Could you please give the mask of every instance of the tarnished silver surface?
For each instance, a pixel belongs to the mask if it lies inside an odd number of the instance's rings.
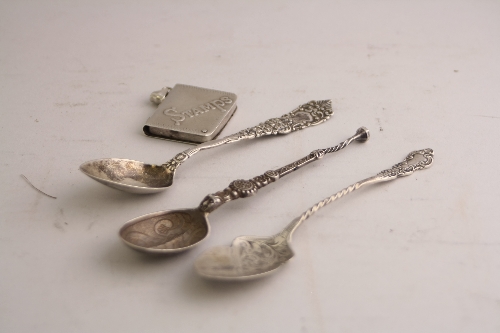
[[[236,104],[237,96],[233,93],[181,84],[176,84],[172,89],[167,87],[151,94],[150,99],[155,103],[161,102],[156,111],[147,121],[143,129],[146,135],[156,137],[195,143],[207,142],[215,138],[224,127],[232,116],[236,109]]]
[[[134,219],[125,224],[119,231],[120,238],[128,245],[137,250],[150,253],[168,253],[184,251],[194,246],[207,237],[210,229],[207,215],[226,202],[239,198],[243,198],[253,195],[261,188],[300,168],[305,165],[322,158],[325,154],[335,152],[344,148],[355,140],[363,142],[369,138],[369,132],[366,128],[362,127],[352,136],[343,142],[333,147],[313,151],[305,157],[276,170],[271,170],[249,180],[238,180],[231,182],[229,186],[222,191],[206,196],[197,208],[164,211],[148,214]]]
[[[321,101],[311,101],[278,118],[272,118],[256,126],[248,128],[229,136],[220,139],[207,142],[181,152],[169,161],[161,165],[146,164],[142,162],[125,159],[111,158],[94,160],[83,163],[79,168],[83,173],[105,185],[127,192],[143,194],[160,192],[172,185],[174,174],[177,168],[190,157],[202,150],[214,148],[219,146],[244,140],[279,134],[283,135],[325,122],[332,116],[333,112],[330,99]]]
[[[116,189],[132,193],[141,194],[155,193],[163,191],[172,184],[174,173],[163,166],[154,165],[132,160],[113,158],[102,159],[87,161],[80,166],[80,170],[85,174],[95,180],[103,184]]]
[[[157,212],[138,217],[130,221],[122,227],[119,233],[120,237],[128,246],[141,251],[155,253],[172,253],[186,250],[195,245],[208,236],[210,229],[207,218],[208,213],[203,213],[196,209],[177,209]]]
[[[363,186],[391,180],[411,174],[415,171],[430,167],[433,161],[433,149],[424,149],[410,153],[403,162],[396,164],[390,169],[381,172],[374,176],[356,183],[317,203],[291,222],[288,226],[279,233],[273,236],[267,237],[243,236],[236,238],[230,246],[221,246],[210,249],[200,255],[195,262],[195,269],[198,274],[206,278],[221,280],[240,280],[256,278],[272,272],[290,259],[294,254],[290,246],[293,233],[303,221],[307,219],[322,207]],[[417,162],[413,159],[417,157],[421,157]]]

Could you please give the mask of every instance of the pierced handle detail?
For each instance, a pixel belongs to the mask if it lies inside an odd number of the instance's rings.
[[[369,137],[369,130],[363,127],[357,130],[356,134],[339,144],[335,146],[324,149],[315,150],[306,156],[294,162],[275,170],[270,170],[261,175],[248,180],[239,179],[230,183],[228,187],[223,190],[206,196],[198,208],[202,211],[210,213],[225,203],[239,198],[243,198],[254,195],[259,189],[308,164],[322,158],[325,154],[338,151],[348,146],[352,141],[356,140],[362,142],[366,141]]]
[[[251,139],[269,135],[286,134],[303,129],[307,127],[317,125],[329,119],[333,113],[331,102],[331,100],[322,100],[318,101],[311,101],[298,107],[294,110],[278,118],[272,118],[256,126],[248,128],[235,134],[242,139]]]
[[[278,118],[271,118],[256,126],[245,129],[234,134],[220,139],[207,142],[186,150],[178,154],[169,161],[162,165],[173,172],[185,161],[192,156],[200,151],[235,142],[242,140],[257,138],[264,136],[282,134],[288,134],[305,128],[323,123],[330,118],[333,113],[331,104],[331,100],[322,100],[318,101],[311,101],[298,107],[294,110]]]
[[[433,157],[434,153],[432,149],[429,148],[425,149],[414,151],[407,155],[403,162],[396,164],[390,169],[384,170],[374,176],[358,182],[347,187],[327,198],[317,203],[306,211],[298,218],[292,221],[280,234],[281,236],[291,238],[292,233],[297,229],[299,225],[323,207],[344,196],[360,188],[365,185],[391,180],[410,175],[415,171],[424,169],[430,167],[433,162]],[[425,159],[415,163],[410,163],[417,155],[420,155]]]
[[[418,170],[430,167],[433,161],[433,157],[434,153],[432,149],[429,148],[425,149],[414,151],[407,155],[403,162],[395,164],[392,168],[385,170],[381,171],[377,176],[383,178],[384,180],[388,180],[400,177],[407,176]],[[416,163],[410,163],[417,155],[420,155],[425,159]]]

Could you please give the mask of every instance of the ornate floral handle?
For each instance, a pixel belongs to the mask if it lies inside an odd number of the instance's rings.
[[[407,176],[418,170],[430,167],[433,162],[434,153],[433,149],[428,148],[425,149],[414,151],[407,155],[403,162],[396,164],[391,168],[380,172],[376,177],[383,181],[391,180],[400,177]],[[412,160],[419,155],[424,159],[420,161],[415,163],[411,163]]]
[[[358,189],[364,185],[393,180],[402,177],[410,175],[415,171],[424,169],[430,167],[433,162],[433,157],[434,153],[432,149],[428,148],[426,149],[414,151],[407,155],[403,162],[396,164],[391,168],[383,171],[372,177],[365,179],[345,188],[331,196],[317,203],[306,211],[298,218],[293,220],[280,234],[282,236],[290,239],[292,234],[303,221],[307,219],[320,209],[325,206],[338,199]],[[415,163],[409,163],[418,155],[419,155],[424,159]]]
[[[202,150],[213,148],[218,146],[243,140],[256,138],[269,135],[286,134],[300,130],[305,128],[323,123],[330,118],[333,113],[331,104],[331,100],[322,100],[318,101],[311,101],[298,107],[294,110],[278,118],[272,118],[258,125],[238,132],[234,134],[220,139],[207,142],[186,150],[178,154],[171,160],[162,165],[174,173],[179,165],[195,154]]]
[[[254,195],[259,189],[304,166],[323,157],[326,154],[338,151],[348,146],[352,141],[356,140],[362,142],[369,140],[369,131],[364,126],[357,130],[356,134],[339,144],[335,146],[324,149],[315,150],[306,156],[294,162],[275,170],[270,170],[261,175],[248,180],[239,179],[230,183],[228,187],[221,191],[206,196],[198,208],[202,211],[210,213],[225,203],[229,201]]]

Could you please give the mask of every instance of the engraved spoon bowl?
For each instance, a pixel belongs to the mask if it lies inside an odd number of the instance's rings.
[[[268,171],[261,175],[248,180],[236,180],[230,183],[228,187],[221,191],[206,196],[197,208],[160,211],[135,218],[124,225],[119,232],[120,238],[129,246],[137,250],[149,253],[172,253],[186,250],[196,245],[208,237],[210,230],[208,215],[223,204],[236,199],[252,196],[261,188],[270,184],[304,166],[321,158],[326,154],[338,151],[346,147],[353,141],[365,142],[369,137],[369,132],[366,128],[362,127],[352,136],[338,145],[324,149],[315,150],[306,156],[281,168]]]
[[[394,165],[391,169],[385,170],[372,177],[368,178],[356,183],[317,203],[294,220],[278,234],[268,237],[242,236],[233,240],[231,246],[221,246],[210,249],[201,254],[195,262],[195,270],[201,277],[217,280],[244,280],[258,278],[273,272],[295,255],[290,245],[293,233],[303,221],[307,219],[322,207],[356,190],[365,185],[388,181],[412,174],[415,171],[430,167],[433,161],[433,149],[424,149],[410,153],[403,162]]]
[[[220,139],[206,142],[181,152],[169,161],[161,165],[147,164],[142,162],[127,159],[111,158],[92,160],[84,163],[80,166],[80,170],[89,177],[103,184],[116,189],[132,193],[142,194],[157,193],[165,190],[172,185],[175,172],[178,167],[189,158],[200,151],[243,140],[278,134],[282,135],[291,133],[305,128],[323,123],[333,115],[331,100],[322,100],[318,101],[311,101],[298,107],[294,110],[278,118],[271,118],[258,125]]]
[[[196,208],[192,209],[181,209],[161,211],[138,217],[128,222],[120,229],[119,234],[120,238],[129,246],[139,251],[151,253],[173,253],[187,250],[196,245],[209,236],[210,228],[208,217],[208,213],[202,211]]]
[[[268,237],[246,236],[242,236],[235,238],[230,246],[222,246],[214,247],[202,253],[197,259],[195,263],[195,269],[198,274],[208,279],[221,280],[248,280],[268,275],[285,263],[295,255],[287,240],[283,235],[277,235]]]
[[[113,188],[131,193],[144,194],[155,193],[163,191],[172,185],[175,172],[165,167],[152,164],[148,164],[138,161],[126,159],[110,158],[106,159],[99,159],[86,162],[80,166],[80,170],[85,174],[95,180],[103,184]]]

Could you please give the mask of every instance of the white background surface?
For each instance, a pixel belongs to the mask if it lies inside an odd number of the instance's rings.
[[[0,331],[5,332],[346,332],[500,332],[500,233],[498,155],[500,115],[500,1],[261,1],[246,2],[222,1],[81,1],[3,1],[0,5],[1,208],[0,235]],[[254,140],[200,153],[182,166],[170,191],[154,196],[135,196],[104,187],[81,174],[77,167],[86,160],[105,157],[121,157],[161,164],[187,147],[183,144],[144,137],[141,127],[156,108],[147,100],[151,91],[176,82],[236,92],[239,109],[221,135],[226,135],[287,112],[310,99],[332,98],[335,116],[325,124],[283,137]],[[120,225],[133,218],[152,211],[197,206],[205,195],[224,188],[232,179],[252,177],[300,158],[315,149],[336,145],[364,124],[373,135],[366,145],[354,144],[259,191],[258,196],[229,203],[211,215],[212,237],[193,250],[170,258],[152,258],[130,250],[116,237]],[[246,234],[271,235],[311,205],[342,188],[401,161],[409,151],[428,147],[435,149],[434,167],[403,179],[359,191],[321,210],[298,230],[294,238],[295,258],[269,278],[247,283],[209,283],[196,276],[191,265],[198,254],[212,246],[230,243],[235,236]],[[56,200],[35,192],[19,175],[23,174]]]

